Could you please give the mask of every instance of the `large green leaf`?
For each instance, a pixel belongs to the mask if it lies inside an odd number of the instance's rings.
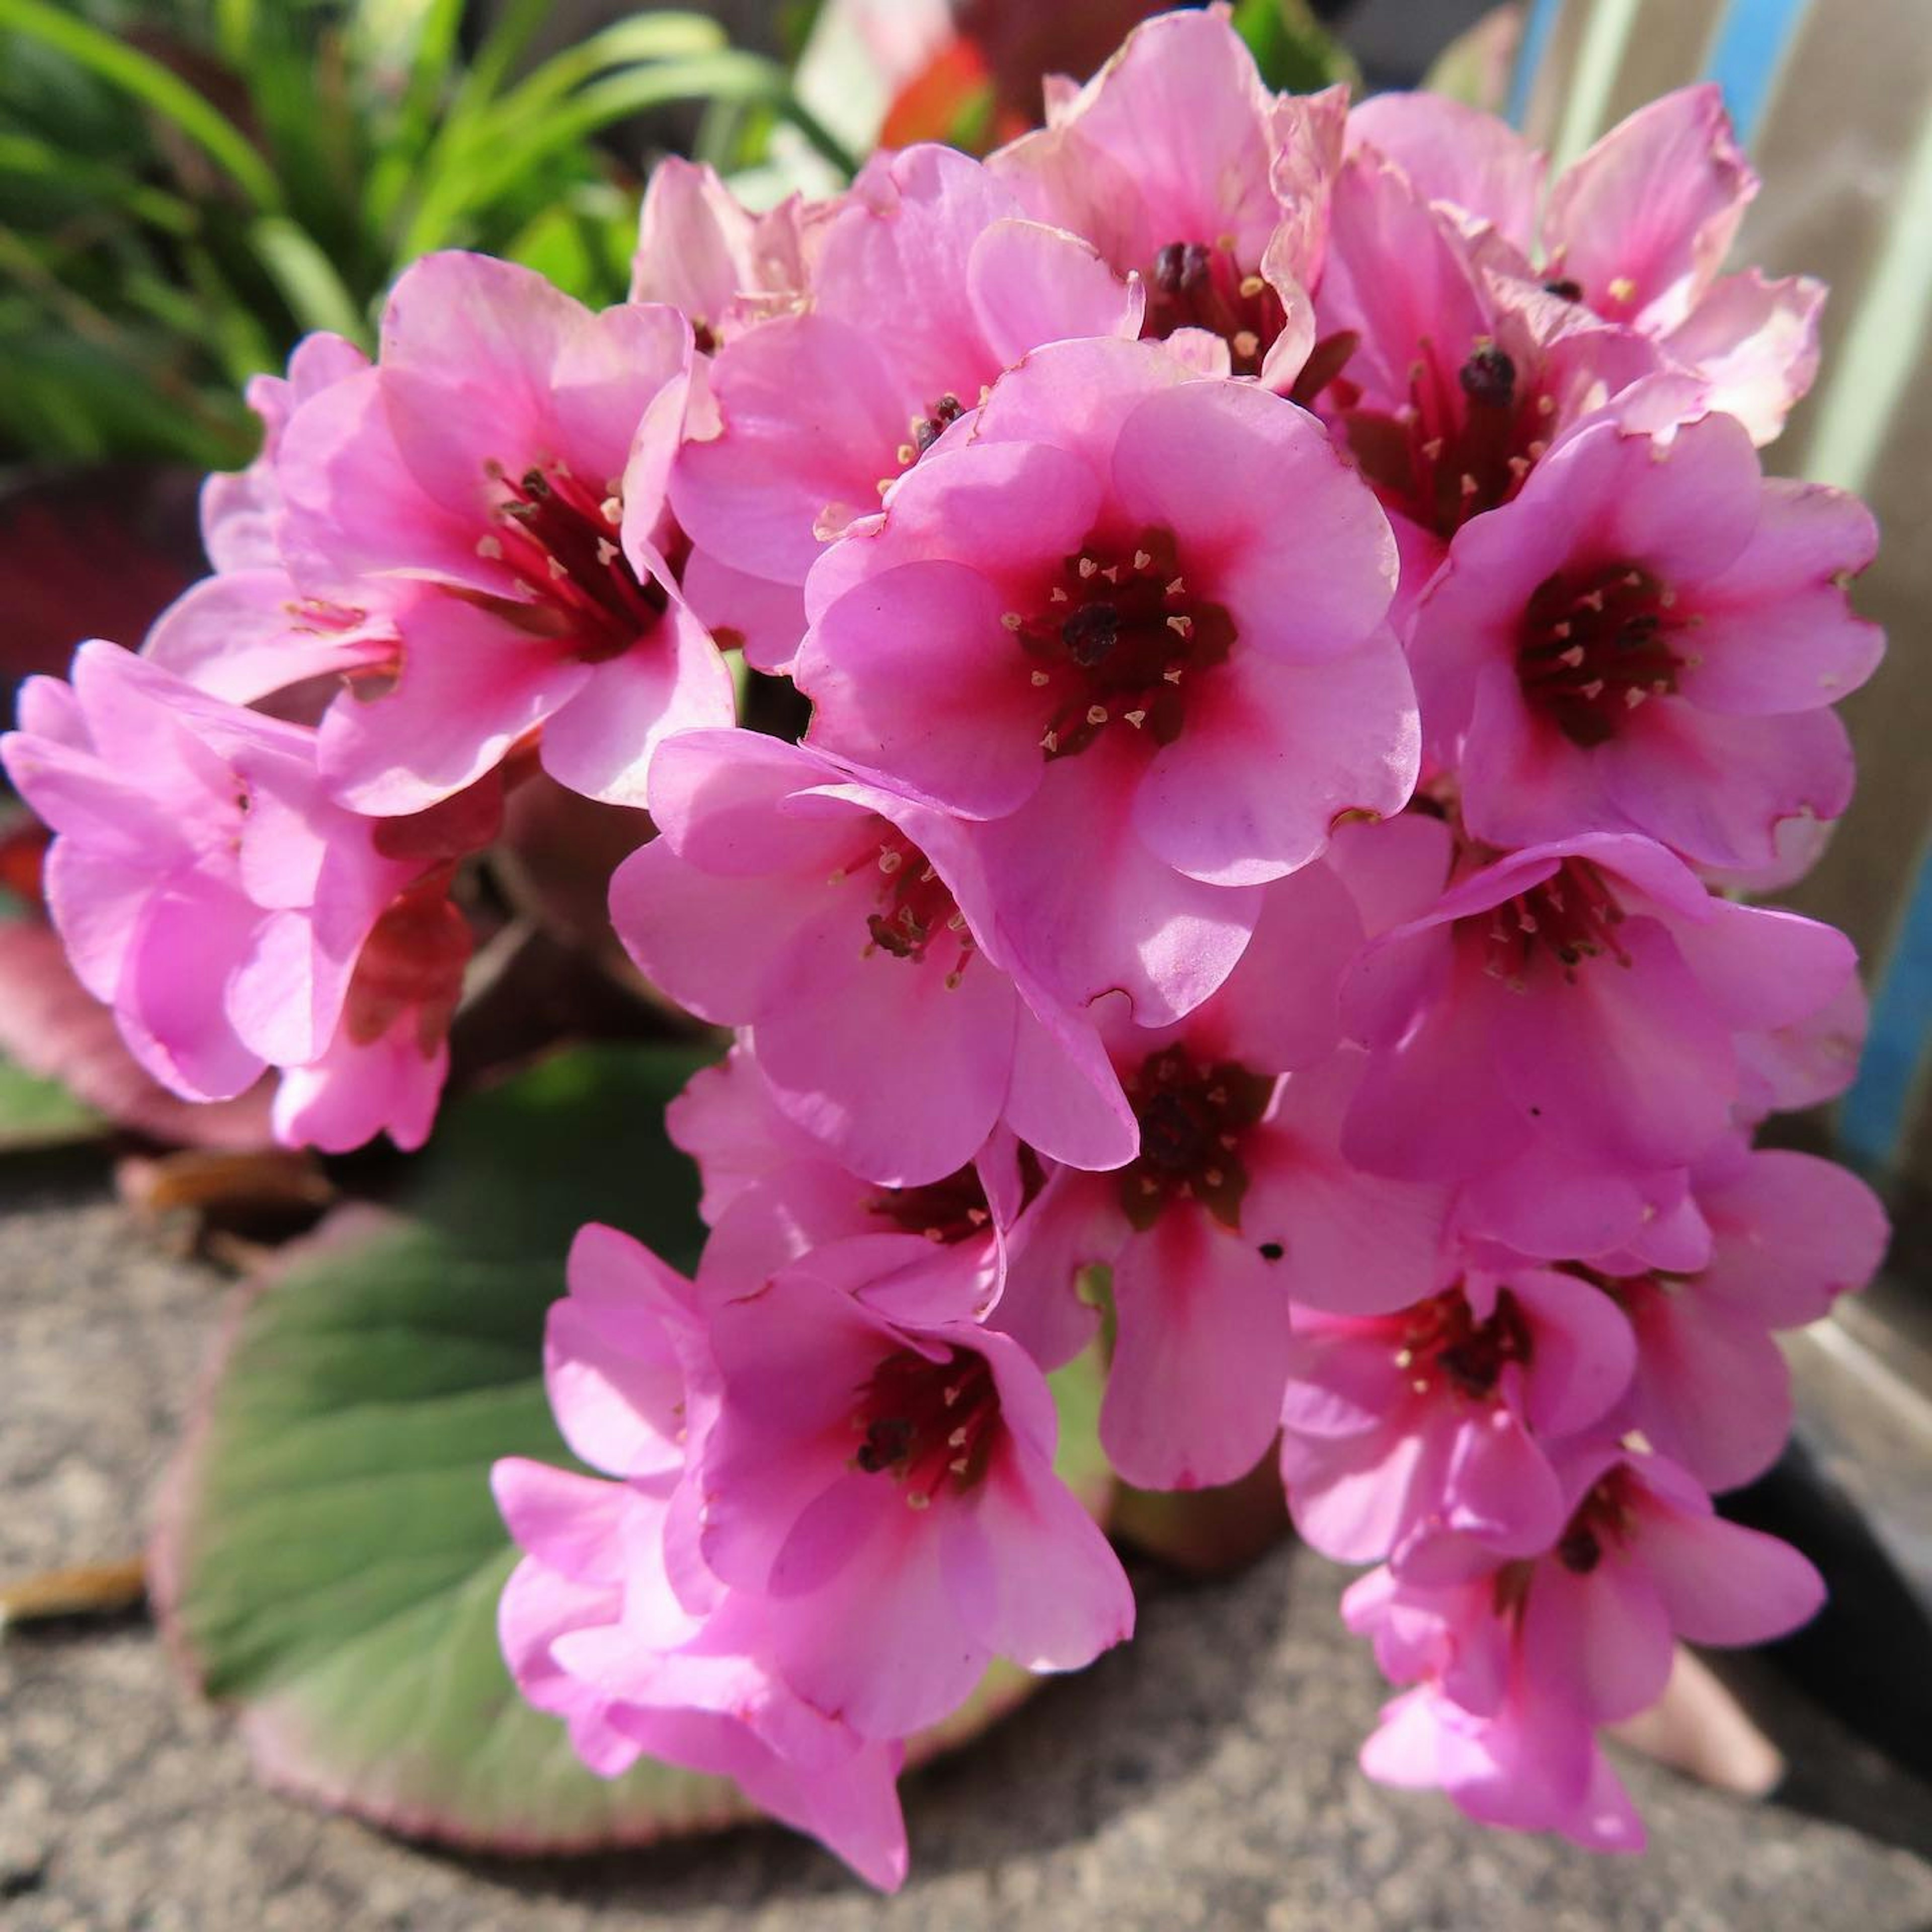
[[[209,1402],[171,1482],[153,1566],[163,1613],[203,1687],[241,1707],[244,1735],[276,1782],[410,1832],[499,1850],[561,1850],[642,1842],[746,1815],[733,1786],[650,1763],[608,1784],[578,1765],[558,1724],[517,1700],[496,1648],[494,1603],[514,1558],[489,1497],[488,1466],[506,1454],[570,1462],[547,1409],[539,1371],[544,1316],[563,1288],[563,1256],[584,1220],[610,1221],[688,1268],[699,1244],[694,1173],[664,1137],[662,1112],[700,1057],[686,1049],[610,1048],[564,1054],[451,1109],[394,1208],[344,1210],[244,1301]],[[1084,1365],[1063,1376],[1063,1472],[1098,1510],[1108,1487],[1096,1440],[1095,1374]],[[979,1726],[1024,1687],[996,1675],[951,1734]]]

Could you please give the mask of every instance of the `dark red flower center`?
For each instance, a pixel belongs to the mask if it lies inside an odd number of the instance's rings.
[[[1537,370],[1525,370],[1498,345],[1484,338],[1458,364],[1449,365],[1426,340],[1408,372],[1408,400],[1393,415],[1359,406],[1360,389],[1331,372],[1328,343],[1316,345],[1310,370],[1322,369],[1324,384],[1332,381],[1352,452],[1383,503],[1448,540],[1471,518],[1508,502],[1546,448],[1556,399],[1540,386]]]
[[[1584,1496],[1554,1548],[1557,1560],[1574,1574],[1589,1574],[1600,1563],[1606,1546],[1620,1545],[1627,1540],[1631,1526],[1634,1481],[1626,1466],[1620,1463],[1606,1473]]]
[[[976,1166],[969,1162],[940,1180],[920,1186],[884,1189],[868,1203],[869,1212],[908,1232],[917,1233],[936,1244],[952,1245],[979,1237],[991,1222],[991,1208]]]
[[[1516,668],[1528,703],[1578,746],[1594,747],[1612,738],[1628,717],[1649,698],[1674,692],[1678,673],[1688,661],[1673,646],[1691,620],[1676,613],[1676,595],[1641,566],[1618,562],[1586,571],[1559,572],[1545,579],[1531,596],[1520,632]]]
[[[1632,963],[1616,932],[1626,916],[1599,868],[1586,860],[1572,859],[1564,861],[1556,874],[1484,913],[1460,922],[1483,947],[1486,955],[1484,970],[1519,991],[1526,986],[1534,971],[1555,965],[1567,982],[1574,984],[1580,965],[1606,954],[1626,968]]]
[[[975,940],[950,890],[920,848],[884,819],[874,821],[878,840],[848,862],[830,882],[837,886],[853,878],[872,879],[874,908],[866,917],[871,942],[865,950],[881,950],[900,959],[921,964],[935,946],[953,957],[947,984],[956,986],[976,950]]]
[[[1047,589],[1044,608],[1032,617],[1009,611],[1003,620],[1021,646],[1030,682],[1041,701],[1041,747],[1050,759],[1078,754],[1110,726],[1145,734],[1158,745],[1173,742],[1184,726],[1187,680],[1227,658],[1237,632],[1225,608],[1196,596],[1185,578],[1172,532],[1150,529],[1124,545],[1096,536],[1062,563]]]
[[[1149,1055],[1138,1071],[1123,1076],[1122,1085],[1140,1124],[1140,1152],[1134,1161],[1119,1172],[1120,1203],[1131,1225],[1139,1232],[1150,1228],[1171,1202],[1194,1198],[1228,1228],[1240,1230],[1241,1202],[1250,1178],[1240,1156],[1244,1139],[1266,1112],[1276,1081],[1227,1060],[1203,1066],[1178,1046]]]
[[[1499,1290],[1492,1314],[1478,1322],[1460,1286],[1422,1302],[1402,1318],[1397,1363],[1409,1376],[1412,1388],[1417,1394],[1429,1394],[1445,1384],[1472,1401],[1487,1402],[1492,1397],[1504,1367],[1512,1363],[1527,1364],[1532,1353],[1532,1334],[1519,1304],[1507,1289]]]
[[[1239,265],[1232,237],[1222,236],[1212,244],[1175,240],[1160,248],[1143,275],[1147,290],[1142,335],[1146,339],[1163,340],[1181,327],[1199,328],[1222,338],[1228,344],[1233,375],[1258,376],[1267,352],[1285,327],[1286,315],[1280,296],[1264,276]]]
[[[530,604],[514,608],[522,627],[569,641],[573,654],[586,662],[603,662],[627,651],[654,628],[668,607],[668,593],[653,579],[640,579],[618,541],[622,508],[616,484],[593,492],[560,464],[528,468],[518,478],[493,470],[501,496],[494,508],[495,528],[477,544],[479,555],[503,562],[530,593]]]
[[[943,1360],[934,1360],[913,1349],[899,1349],[885,1358],[860,1389],[850,1424],[861,1439],[852,1461],[866,1474],[887,1474],[904,1486],[908,1507],[923,1509],[944,1489],[964,1492],[983,1480],[994,1446],[1001,1409],[997,1386],[985,1357],[954,1347]]]

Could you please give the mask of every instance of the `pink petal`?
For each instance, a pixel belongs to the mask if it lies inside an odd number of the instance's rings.
[[[1165,1211],[1150,1232],[1130,1241],[1115,1263],[1112,1289],[1120,1325],[1101,1418],[1101,1438],[1111,1462],[1125,1480],[1148,1489],[1189,1489],[1228,1482],[1246,1472],[1266,1450],[1276,1428],[1286,1378],[1290,1334],[1288,1294],[1280,1274],[1241,1237],[1214,1227],[1200,1209],[1179,1204]]]
[[[822,544],[815,528],[836,529],[878,508],[880,481],[897,475],[896,452],[908,436],[905,404],[873,342],[858,328],[830,316],[809,314],[778,317],[727,345],[712,365],[709,382],[724,427],[718,438],[684,444],[670,480],[670,500],[679,521],[699,545],[734,568],[783,582],[802,583]]]
[[[1408,799],[1419,758],[1419,728],[1406,663],[1393,634],[1384,630],[1345,656],[1314,666],[1282,662],[1237,647],[1237,656],[1208,674],[1189,698],[1188,722],[1179,740],[1157,750],[1135,800],[1136,825],[1150,850],[1189,876],[1222,886],[1251,886],[1280,878],[1318,856],[1337,818],[1357,811],[1392,816]]]
[[[1755,268],[1716,280],[1699,297],[1689,314],[1663,339],[1671,356],[1696,369],[1705,382],[1708,406],[1742,420],[1755,442],[1762,447],[1780,434],[1790,410],[1810,388],[1818,366],[1818,324],[1826,293],[1823,284],[1802,276],[1767,282]]]
[[[1132,339],[1139,334],[1143,284],[1120,279],[1092,246],[1061,230],[1010,218],[994,222],[973,241],[968,265],[968,290],[974,322],[999,368],[1009,367],[1043,344],[1069,338],[1116,336]]]
[[[1146,397],[1123,422],[1112,463],[1115,493],[1127,518],[1174,532],[1185,574],[1233,615],[1243,656],[1258,652],[1293,664],[1332,659],[1355,650],[1382,620],[1396,582],[1396,553],[1386,518],[1360,476],[1313,418],[1282,398],[1246,383],[1186,383]]]
[[[1420,194],[1429,201],[1448,203],[1476,221],[1487,224],[1525,256],[1533,249],[1536,212],[1541,196],[1545,160],[1504,122],[1448,97],[1426,92],[1388,92],[1375,96],[1351,108],[1347,134],[1351,148],[1364,142],[1398,164]]]
[[[980,1633],[993,1651],[1033,1672],[1082,1669],[1102,1650],[1132,1636],[1135,1605],[1128,1580],[1106,1538],[1073,1494],[1036,1456],[1008,1444],[988,1472],[976,1522],[997,1569],[992,1618]]]
[[[541,756],[544,770],[574,790],[608,803],[640,808],[647,806],[649,772],[658,746],[674,736],[694,729],[729,727],[735,719],[735,704],[730,676],[708,632],[682,602],[674,601],[656,629],[622,655],[593,668],[589,680],[544,724]]]
[[[1198,1006],[1224,982],[1246,946],[1260,908],[1258,888],[1208,886],[1176,872],[1154,855],[1136,834],[1130,801],[1139,772],[1133,749],[1102,737],[1078,754],[1047,764],[1034,796],[1024,808],[980,828],[976,835],[993,892],[1000,950],[1066,1005],[1078,1008],[1116,989],[1126,995],[1137,1024],[1168,1024]]]
[[[334,795],[358,811],[388,816],[423,810],[476,781],[500,762],[510,748],[586,687],[592,668],[560,654],[550,640],[520,636],[476,606],[452,597],[436,597],[422,601],[409,615],[400,676],[387,694],[364,700],[348,694],[332,706],[322,725],[320,755],[322,772]]]
[[[1606,134],[1553,184],[1543,225],[1550,272],[1579,282],[1591,307],[1618,322],[1639,317],[1649,328],[1667,328],[1682,319],[1717,273],[1757,182],[1732,136],[1719,88],[1708,83],[1679,89],[1637,111]]]
[[[1804,710],[1835,702],[1864,682],[1877,666],[1885,641],[1880,627],[1856,616],[1845,598],[1844,580],[1865,568],[1876,552],[1878,531],[1870,512],[1855,498],[1824,486],[1772,478],[1763,485],[1756,532],[1729,568],[1697,585],[1694,604],[1702,622],[1694,642],[1699,661],[1679,674],[1678,689],[1705,709],[1748,715]]]
[[[1809,1621],[1825,1600],[1824,1581],[1802,1554],[1774,1538],[1714,1516],[1696,1517],[1660,1509],[1645,1514],[1641,1551],[1677,1634],[1690,1642],[1724,1646],[1756,1644],[1786,1634]]]

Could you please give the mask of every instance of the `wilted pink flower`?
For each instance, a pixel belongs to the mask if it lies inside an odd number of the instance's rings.
[[[1748,437],[1732,418],[1710,415],[1662,441],[1608,420],[1577,431],[1540,466],[1507,512],[1466,526],[1418,610],[1409,642],[1430,759],[1457,775],[1464,822],[1474,836],[1505,848],[1601,830],[1639,830],[1702,865],[1766,868],[1777,861],[1778,826],[1794,818],[1834,819],[1850,802],[1853,759],[1844,728],[1826,707],[1862,684],[1878,664],[1883,634],[1850,611],[1843,586],[1876,550],[1876,525],[1856,500],[1824,487],[1762,478]]]
[[[1626,1392],[1635,1360],[1630,1328],[1609,1295],[1592,1284],[1549,1270],[1518,1268],[1500,1278],[1476,1273],[1400,1312],[1364,1319],[1298,1310],[1282,1422],[1281,1465],[1298,1531],[1322,1552],[1344,1562],[1373,1562],[1391,1557],[1400,1574],[1406,1550],[1418,1538],[1454,1531],[1504,1556],[1532,1556],[1551,1546],[1562,1528],[1565,1504],[1543,1443],[1596,1425]]]
[[[1011,142],[988,163],[1035,216],[1084,236],[1120,274],[1137,273],[1147,289],[1144,333],[1161,340],[1184,332],[1210,338],[1227,370],[1286,392],[1300,371],[1314,339],[1308,295],[1321,269],[1329,184],[1340,158],[1347,95],[1340,87],[1314,96],[1273,95],[1265,86],[1225,6],[1162,14],[1137,28],[1085,87],[1049,86],[1046,128]]]
[[[586,1478],[513,1457],[496,1464],[492,1486],[513,1538],[526,1552],[501,1599],[499,1630],[506,1660],[524,1696],[566,1720],[578,1754],[601,1775],[616,1776],[645,1753],[694,1771],[731,1777],[760,1808],[820,1839],[874,1884],[892,1890],[905,1875],[905,1842],[894,1786],[902,1754],[897,1739],[867,1743],[790,1692],[772,1667],[772,1608],[757,1598],[731,1592],[705,1569],[692,1540],[698,1498],[686,1464],[702,1446],[716,1411],[716,1387],[694,1292],[647,1251],[610,1228],[582,1229],[570,1253],[570,1298],[552,1309],[546,1345],[546,1378],[560,1426],[575,1454],[615,1480]]]
[[[728,343],[710,367],[672,482],[676,515],[702,554],[752,578],[800,585],[826,542],[878,509],[882,494],[1010,365],[1038,344],[1064,338],[1135,334],[1140,323],[1140,296],[1076,236],[1022,218],[1021,204],[979,164],[950,149],[922,145],[868,163],[842,206],[813,233],[809,310],[768,322]],[[759,668],[782,668],[759,653]]]
[[[538,737],[544,769],[572,788],[620,804],[641,805],[651,752],[673,730],[731,720],[730,680],[714,645],[676,594],[661,554],[665,478],[682,419],[692,349],[688,324],[669,308],[628,304],[593,316],[530,271],[481,256],[446,254],[419,261],[399,280],[386,311],[380,364],[336,382],[298,407],[283,430],[275,472],[284,500],[281,547],[296,581],[330,595],[340,584],[406,578],[413,593],[392,618],[401,642],[393,686],[339,698],[322,724],[322,765],[335,796],[361,811],[387,814],[418,812],[473,782],[523,742]]]
[[[1462,878],[1428,914],[1374,941],[1343,988],[1344,1020],[1371,1054],[1342,1137],[1348,1156],[1378,1174],[1467,1183],[1460,1210],[1466,1228],[1529,1254],[1588,1256],[1628,1243],[1657,1213],[1658,1176],[1702,1159],[1726,1132],[1747,1081],[1738,1045],[1822,1010],[1852,976],[1855,956],[1843,935],[1808,920],[1715,898],[1663,848],[1631,836],[1595,834],[1518,851]]]
[[[1535,218],[1545,162],[1503,124],[1448,99],[1424,94],[1386,94],[1358,106],[1349,116],[1348,137],[1398,163],[1419,193],[1487,242],[1484,258],[1496,268],[1542,284],[1551,294],[1654,339],[1672,363],[1696,374],[1705,386],[1706,406],[1739,417],[1760,444],[1772,440],[1816,372],[1817,321],[1826,291],[1809,277],[1767,282],[1754,270],[1720,278],[1721,266],[1759,182],[1735,141],[1718,86],[1708,84],[1682,89],[1642,107],[1614,128],[1553,184],[1539,229]]]
[[[1131,1632],[1133,1605],[1126,1579],[1102,1534],[1051,1467],[1058,1424],[1041,1372],[1011,1339],[968,1322],[894,1320],[851,1292],[838,1274],[858,1243],[818,1251],[766,1282],[710,1302],[710,1336],[721,1378],[720,1407],[702,1453],[704,1559],[728,1585],[770,1599],[776,1666],[793,1690],[869,1739],[898,1738],[956,1709],[995,1654],[1036,1671],[1076,1669]]]
[[[862,782],[819,753],[749,732],[690,732],[661,753],[652,806],[663,836],[623,862],[612,880],[612,914],[620,935],[645,974],[705,1018],[748,1028],[760,1070],[781,1109],[844,1163],[875,1184],[916,1186],[941,1180],[972,1161],[999,1121],[1052,1157],[1103,1168],[1132,1157],[1132,1120],[1089,1020],[1050,999],[998,940],[980,861],[957,820],[876,784]]]
[[[959,440],[935,451],[898,485],[884,515],[829,552],[807,589],[812,622],[796,672],[816,706],[810,740],[956,812],[991,821],[976,836],[1001,927],[1021,955],[1073,1004],[1119,988],[1148,1024],[1179,1018],[1226,977],[1258,910],[1256,887],[1317,857],[1339,816],[1394,812],[1408,796],[1416,747],[1407,670],[1393,636],[1380,626],[1395,568],[1386,520],[1311,418],[1258,386],[1198,380],[1154,345],[1100,341],[1049,345],[1002,380]]]
[[[1230,1481],[1254,1466],[1276,1432],[1291,1352],[1290,1304],[1378,1310],[1406,1305],[1434,1288],[1448,1191],[1363,1174],[1341,1158],[1338,1129],[1364,1058],[1336,1051],[1335,986],[1359,942],[1360,925],[1347,892],[1320,863],[1269,886],[1253,940],[1222,988],[1179,1025],[1151,1031],[1121,1022],[1109,1028],[1108,1044],[1139,1126],[1138,1156],[1116,1174],[1058,1173],[1014,1231],[1007,1294],[994,1320],[1028,1337],[1064,1331],[1080,1270],[1108,1265],[1118,1329],[1100,1426],[1109,1459],[1127,1480],[1148,1488],[1187,1488]]]

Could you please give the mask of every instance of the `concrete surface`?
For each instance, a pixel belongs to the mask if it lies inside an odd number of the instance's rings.
[[[1202,1587],[1144,1577],[1140,1638],[1081,1678],[1054,1685],[968,1753],[909,1782],[914,1879],[897,1901],[872,1898],[824,1854],[773,1829],[621,1857],[520,1865],[427,1854],[349,1822],[303,1810],[254,1785],[238,1744],[176,1681],[142,1620],[12,1634],[0,1646],[0,1926],[9,1932],[626,1932],[650,1926],[679,1932],[904,1932],[1208,1928],[1298,1932],[1926,1932],[1932,1920],[1932,1799],[1850,1742],[1828,1720],[1771,1690],[1762,1714],[1796,1757],[1795,1786],[1814,1811],[1736,1803],[1639,1761],[1627,1766],[1654,1838],[1647,1858],[1604,1862],[1552,1844],[1480,1833],[1434,1798],[1379,1792],[1352,1764],[1383,1692],[1368,1657],[1340,1630],[1333,1609],[1343,1573],[1303,1552],[1282,1550],[1235,1581]],[[169,1258],[128,1226],[87,1170],[46,1168],[0,1218],[0,1335],[10,1371],[0,1414],[0,1574],[127,1554],[215,1324],[222,1287],[208,1271]]]

